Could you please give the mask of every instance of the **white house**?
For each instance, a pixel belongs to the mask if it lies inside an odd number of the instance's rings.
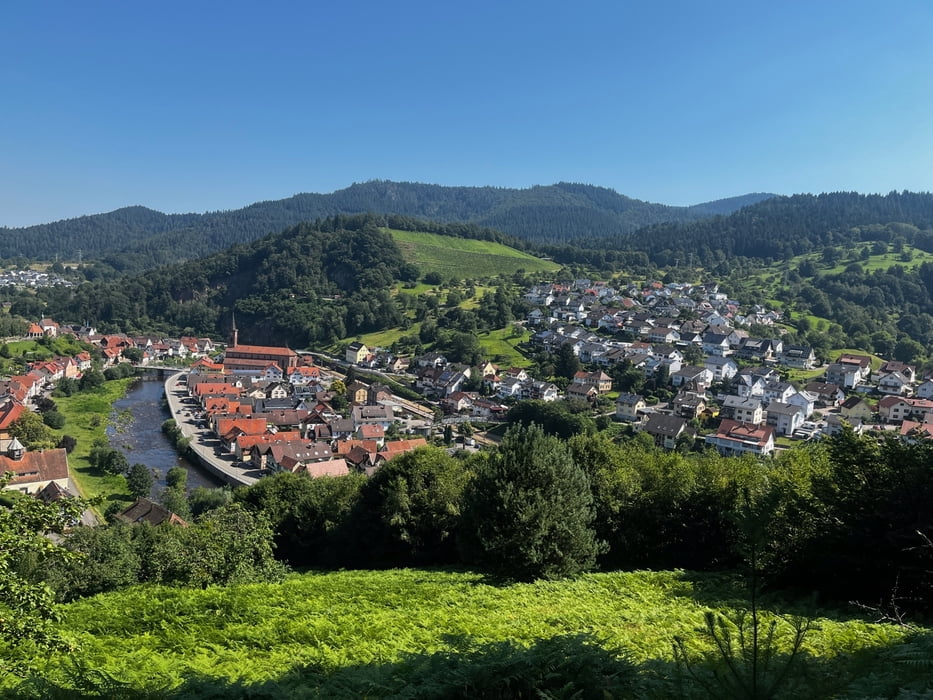
[[[793,404],[777,401],[773,401],[768,405],[767,414],[767,424],[774,427],[776,433],[780,435],[792,435],[795,430],[800,427],[804,420],[803,409],[799,406]]]

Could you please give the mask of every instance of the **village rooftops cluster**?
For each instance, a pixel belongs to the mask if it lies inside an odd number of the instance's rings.
[[[369,474],[395,455],[427,444],[425,438],[388,441],[385,434],[395,422],[400,404],[386,386],[353,381],[345,388],[350,410],[346,418],[333,406],[334,394],[325,388],[320,371],[307,356],[299,356],[286,348],[235,345],[229,348],[222,364],[203,359],[194,364],[187,378],[188,393],[199,407],[193,411],[220,441],[220,451],[264,473],[283,471],[304,473],[314,477],[346,474],[355,471]]]

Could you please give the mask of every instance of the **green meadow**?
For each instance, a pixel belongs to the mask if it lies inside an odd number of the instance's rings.
[[[54,397],[57,409],[65,418],[65,425],[61,430],[53,431],[58,436],[69,435],[77,439],[76,447],[68,458],[71,473],[83,497],[89,498],[100,496],[110,500],[123,498],[130,500],[124,476],[106,475],[91,467],[88,458],[95,440],[106,440],[106,430],[113,403],[125,395],[134,378],[125,378],[106,382],[96,389],[76,393],[69,397]]]
[[[489,360],[505,368],[513,366],[520,367],[527,367],[532,363],[516,347],[530,338],[531,332],[524,329],[520,335],[516,335],[511,327],[482,333],[477,336],[480,344]]]
[[[488,277],[513,274],[520,268],[527,272],[554,271],[559,269],[559,265],[495,242],[445,236],[436,234],[385,229],[396,242],[406,260],[417,266],[422,273],[437,272],[448,278],[458,279]]]

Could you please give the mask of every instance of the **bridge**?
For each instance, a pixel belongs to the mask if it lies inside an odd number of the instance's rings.
[[[134,366],[135,374],[147,381],[164,381],[174,374],[181,372],[186,372],[187,368],[175,366],[148,364],[150,365],[138,365]]]

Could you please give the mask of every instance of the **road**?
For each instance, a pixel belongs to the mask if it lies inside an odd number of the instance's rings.
[[[220,446],[220,441],[206,428],[198,426],[198,420],[191,414],[200,409],[194,400],[188,396],[187,385],[178,381],[187,373],[179,372],[167,378],[165,385],[165,393],[170,411],[184,437],[189,439],[191,448],[205,468],[231,485],[251,485],[262,477],[258,469],[233,466],[233,455],[216,453]]]

